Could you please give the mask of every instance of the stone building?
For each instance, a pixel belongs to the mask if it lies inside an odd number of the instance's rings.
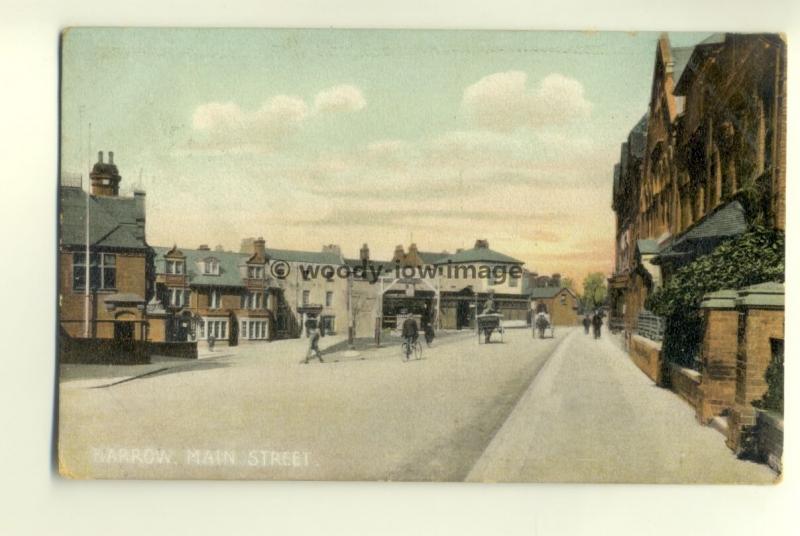
[[[628,336],[637,329],[637,320],[648,294],[677,269],[712,250],[724,240],[742,233],[755,222],[783,230],[785,223],[786,52],[784,39],[777,35],[715,34],[693,47],[673,49],[666,34],[658,40],[648,112],[631,131],[627,141],[622,144],[620,162],[615,166],[612,206],[616,214],[615,269],[609,283],[611,322],[624,327]]]
[[[123,346],[148,338],[145,303],[152,295],[152,253],[145,238],[145,193],[137,191],[130,197],[119,196],[119,185],[122,179],[114,162],[114,153],[109,151],[107,163],[101,151],[90,173],[90,193],[85,192],[79,183],[62,183],[60,190],[59,281],[59,321],[62,335],[72,338],[101,339],[113,340]]]

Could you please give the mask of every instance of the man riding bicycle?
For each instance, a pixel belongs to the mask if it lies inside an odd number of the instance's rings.
[[[411,349],[415,348],[419,335],[418,327],[416,321],[410,314],[403,322],[402,327],[402,336],[406,350],[405,351],[409,354],[411,353]],[[407,354],[406,358],[408,358]]]

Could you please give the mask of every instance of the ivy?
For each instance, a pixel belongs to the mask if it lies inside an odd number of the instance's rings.
[[[656,314],[666,318],[666,324],[663,351],[667,360],[687,366],[694,366],[694,360],[699,348],[703,332],[702,320],[698,308],[704,294],[724,289],[735,289],[770,281],[784,282],[785,248],[785,238],[783,232],[756,226],[739,236],[726,241],[709,254],[698,258],[675,272],[668,282],[648,297],[645,306]]]

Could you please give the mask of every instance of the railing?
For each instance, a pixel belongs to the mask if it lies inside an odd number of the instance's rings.
[[[649,311],[643,310],[638,314],[637,325],[637,334],[643,337],[656,341],[663,341],[665,322],[663,318],[652,313]]]

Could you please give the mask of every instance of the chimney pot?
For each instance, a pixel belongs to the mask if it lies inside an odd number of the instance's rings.
[[[98,163],[103,163],[104,158],[103,155],[103,151],[99,151],[98,154]]]
[[[109,151],[108,156],[109,154],[109,164],[114,164],[114,153],[113,151]]]

